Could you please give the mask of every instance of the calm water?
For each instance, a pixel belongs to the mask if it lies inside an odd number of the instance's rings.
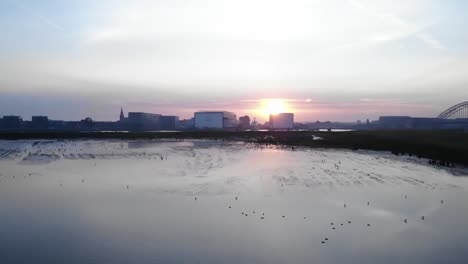
[[[445,169],[426,165],[428,161],[407,156],[394,156],[385,152],[264,148],[238,143],[225,143],[217,141],[0,141],[0,263],[468,263],[468,171],[464,168]]]

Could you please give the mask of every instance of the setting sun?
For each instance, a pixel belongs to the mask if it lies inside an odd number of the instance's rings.
[[[276,114],[286,112],[288,112],[288,107],[285,101],[286,100],[278,99],[266,99],[261,101],[261,110],[265,115]]]

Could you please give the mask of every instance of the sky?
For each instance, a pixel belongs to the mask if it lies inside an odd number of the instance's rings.
[[[0,115],[20,115],[27,121],[34,115],[48,115],[50,119],[79,120],[89,116],[96,120],[117,120],[122,106],[126,111],[143,111],[190,118],[197,110],[227,110],[265,122],[266,115],[261,108],[268,99],[280,100],[295,116],[295,121],[339,121],[374,120],[383,115],[403,115],[433,117],[454,104],[468,100],[468,21],[465,16],[468,9],[468,1],[460,0],[214,0],[40,0],[0,0]]]

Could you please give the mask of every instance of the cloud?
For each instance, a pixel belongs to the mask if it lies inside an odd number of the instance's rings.
[[[41,22],[42,23],[52,28],[57,30],[64,31],[64,28],[59,25],[47,17],[36,11],[31,8],[20,1],[18,0],[16,0],[11,1],[11,2],[22,10],[29,15],[35,18]]]
[[[362,12],[368,15],[376,18],[385,24],[389,25],[391,27],[382,33],[377,33],[367,38],[364,42],[370,44],[375,44],[388,42],[412,36],[415,37],[424,43],[429,47],[435,49],[445,49],[443,45],[436,39],[429,34],[423,31],[429,27],[429,25],[418,25],[405,20],[393,13],[383,13],[370,8],[365,4],[358,0],[347,0],[351,5]]]
[[[434,38],[428,34],[424,33],[419,33],[418,32],[417,37],[424,42],[429,46],[432,48],[442,50],[446,48],[440,43],[440,41]]]

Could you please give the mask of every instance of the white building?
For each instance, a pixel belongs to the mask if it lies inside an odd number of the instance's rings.
[[[194,117],[195,128],[200,129],[224,129],[233,128],[237,127],[237,121],[235,113],[224,111],[205,111],[203,112],[195,112]]]
[[[293,129],[294,125],[294,114],[292,113],[281,113],[277,114],[270,114],[270,124],[272,129]]]

